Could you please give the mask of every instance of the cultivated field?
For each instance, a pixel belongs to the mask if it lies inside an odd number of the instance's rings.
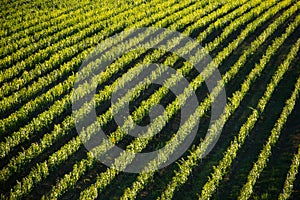
[[[300,98],[300,1],[294,0],[142,0],[55,0],[51,1],[35,0],[1,0],[0,57],[0,199],[197,199],[300,199]],[[129,166],[133,166],[138,156],[164,148],[165,151],[147,161],[138,173],[128,173]],[[179,145],[191,139],[187,150],[180,153],[179,158],[165,167],[158,168],[179,151]],[[158,30],[169,30],[154,35],[142,30],[133,37],[132,31],[145,27],[154,27]],[[170,39],[168,34],[173,32],[193,39],[194,43],[185,43],[179,38]],[[125,84],[137,79],[143,72],[148,76],[132,88],[127,88]],[[122,52],[103,70],[99,70],[99,63],[106,62],[116,52]],[[141,127],[145,129],[144,137],[133,137],[129,132]],[[114,145],[126,150],[112,158],[109,153]],[[116,104],[112,101],[114,93],[119,90],[125,91]],[[222,94],[225,100],[213,119],[213,105],[220,105]],[[156,63],[167,67],[150,71],[149,63]],[[134,49],[137,45],[148,43],[156,44],[147,48]],[[97,140],[100,129],[107,136],[107,140]],[[202,72],[195,68],[193,61],[204,64]],[[190,100],[194,93],[197,102],[192,110]],[[111,167],[97,159],[105,157],[111,162]],[[174,93],[170,87],[183,87],[179,94]],[[117,116],[124,119],[124,124],[120,124],[115,120]],[[122,116],[125,107],[129,110],[129,116]],[[208,63],[203,61],[208,54],[212,60]],[[216,78],[219,73],[219,78],[212,85],[209,80]],[[199,51],[195,48],[195,43],[204,47]],[[123,37],[119,40],[113,36],[124,33]],[[180,55],[193,54],[190,60]],[[166,72],[169,68],[175,72],[172,76]],[[91,102],[85,101],[90,94],[93,98]],[[162,86],[154,81],[163,79]],[[74,108],[75,101],[81,103],[78,107]],[[168,43],[168,48],[162,48],[164,43]],[[101,61],[101,51],[106,53]],[[161,110],[154,110],[159,103]],[[189,139],[194,130],[195,138]],[[182,85],[182,80],[188,81],[186,85]],[[189,113],[185,119],[182,113]],[[91,114],[96,113],[94,121]],[[131,152],[130,156],[124,152]]]

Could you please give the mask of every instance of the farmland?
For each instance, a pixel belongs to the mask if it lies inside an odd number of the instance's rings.
[[[0,55],[0,199],[236,199],[300,199],[300,102],[300,2],[295,0],[239,0],[200,0],[135,0],[77,0],[48,1],[36,0],[1,0]],[[138,156],[158,151],[157,155],[146,161]],[[122,149],[115,157],[110,158],[115,147]],[[131,134],[135,130],[142,130],[137,137]],[[186,149],[182,150],[180,145],[190,142]],[[98,136],[102,131],[106,139],[100,140]],[[144,165],[140,166],[135,163],[142,160]],[[162,167],[168,160],[173,158],[171,162]],[[103,62],[108,65],[102,70]],[[127,107],[129,116],[124,115]],[[200,62],[203,66],[196,68]],[[138,171],[130,173],[139,167]]]

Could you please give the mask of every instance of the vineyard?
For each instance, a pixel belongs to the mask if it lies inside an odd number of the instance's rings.
[[[220,0],[117,0],[55,0],[51,1],[33,0],[1,0],[0,53],[0,199],[167,199],[300,199],[300,79],[300,1],[294,0]],[[160,153],[145,162],[138,173],[130,173],[131,166],[137,167],[136,162],[141,161],[139,155],[146,155],[156,151]],[[122,150],[114,157],[108,156],[116,147]],[[104,132],[107,140],[98,139],[98,132]],[[178,157],[172,163],[164,164],[177,153]],[[185,150],[180,149],[188,140],[192,141]],[[144,130],[137,136],[131,135],[134,130]],[[126,91],[120,96],[114,96],[117,91]],[[126,107],[129,113],[126,117],[122,115]],[[177,94],[170,88],[180,87]],[[104,70],[100,69],[102,63],[108,64]],[[199,70],[195,65],[200,63],[204,66]],[[151,68],[152,64],[165,67]],[[121,125],[116,118],[125,120]],[[105,158],[109,166],[99,158]],[[133,82],[139,78],[144,81]],[[196,136],[191,139],[192,131]],[[142,44],[144,48],[135,48]],[[126,87],[131,82],[131,88]]]

